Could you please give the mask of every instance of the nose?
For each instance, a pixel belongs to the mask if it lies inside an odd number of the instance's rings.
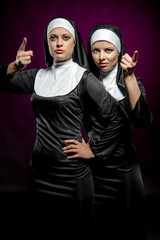
[[[63,45],[62,40],[61,38],[58,38],[57,43],[57,47],[59,47]]]
[[[104,60],[105,58],[104,52],[102,51],[100,51],[99,58],[100,61]]]

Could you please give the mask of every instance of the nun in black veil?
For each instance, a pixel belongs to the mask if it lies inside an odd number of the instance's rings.
[[[131,57],[126,52],[122,35],[120,30],[115,25],[108,23],[96,25],[91,31],[88,40],[88,59],[91,71],[102,83],[107,91],[119,102],[126,114],[128,119],[130,134],[124,143],[110,159],[105,165],[103,169],[97,167],[98,163],[93,168],[93,172],[95,187],[95,198],[97,215],[101,226],[105,228],[105,218],[110,227],[111,232],[115,233],[116,239],[119,235],[124,239],[137,239],[141,240],[147,238],[147,233],[145,221],[145,198],[143,181],[136,151],[132,141],[131,124],[138,129],[148,127],[152,121],[152,114],[146,99],[146,93],[143,85],[141,79],[135,76],[134,69],[136,67],[138,56],[138,51],[134,52],[133,57]]]
[[[12,75],[11,68],[14,73],[26,64],[25,46],[26,42],[23,42],[17,54],[17,61],[6,66],[1,67],[5,73],[0,83],[0,90],[20,94],[32,94],[31,99],[32,106],[36,121],[37,131],[35,143],[29,169],[29,191],[31,198],[31,233],[41,237],[43,233],[46,240],[56,234],[59,238],[69,236],[77,240],[78,236],[93,232],[94,214],[94,187],[92,175],[89,162],[81,158],[69,159],[70,154],[64,152],[63,148],[68,145],[65,141],[67,139],[75,139],[82,143],[81,123],[85,115],[90,116],[90,138],[93,143],[100,142],[97,130],[98,125],[102,132],[109,134],[116,133],[113,138],[116,146],[118,137],[124,126],[123,123],[125,117],[118,102],[108,93],[99,81],[92,73],[88,71],[88,62],[84,46],[79,32],[74,22],[66,17],[57,17],[48,22],[45,29],[44,48],[47,69],[33,69],[19,72]],[[5,74],[10,76],[5,78]]]
[[[140,166],[135,148],[132,141],[131,124],[138,128],[143,128],[149,126],[152,121],[152,114],[147,103],[145,90],[140,78],[135,77],[134,70],[137,63],[138,52],[136,50],[131,58],[126,52],[121,32],[115,25],[108,23],[103,23],[95,26],[91,31],[88,40],[88,60],[91,72],[98,78],[105,88],[120,104],[126,115],[126,129],[119,134],[116,146],[114,141],[112,141],[112,136],[106,133],[104,136],[99,128],[99,135],[101,139],[101,144],[94,144],[89,138],[89,144],[79,143],[75,140],[66,141],[71,143],[74,149],[75,156],[88,157],[87,154],[86,146],[90,147],[95,156],[92,166],[92,172],[94,181],[95,195],[95,201],[96,223],[95,229],[99,239],[103,239],[104,236],[110,240],[122,239],[125,240],[146,240],[147,234],[145,220],[145,201],[144,186]],[[89,136],[90,128],[90,118],[84,121],[85,129]],[[64,152],[72,152],[71,149],[67,150],[67,146]],[[73,154],[70,158],[74,158]],[[83,152],[86,151],[86,156]]]

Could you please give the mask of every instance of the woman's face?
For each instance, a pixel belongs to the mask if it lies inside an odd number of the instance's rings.
[[[93,43],[91,49],[92,57],[96,66],[101,70],[109,70],[113,68],[117,63],[118,61],[118,56],[119,54],[117,48],[112,43],[105,41],[98,41]]]
[[[48,41],[49,51],[51,55],[54,59],[54,62],[63,62],[72,59],[72,56],[75,44],[73,35],[67,30],[66,29],[61,27],[57,27],[57,28],[52,29],[49,33]]]

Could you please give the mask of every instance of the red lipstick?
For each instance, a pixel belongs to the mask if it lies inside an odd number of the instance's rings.
[[[57,49],[55,52],[58,54],[61,54],[65,51],[61,49]]]

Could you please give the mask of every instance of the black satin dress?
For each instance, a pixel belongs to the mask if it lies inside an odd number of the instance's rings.
[[[88,60],[91,72],[98,78],[99,78],[100,71],[95,64],[92,55],[91,42],[91,38],[96,30],[105,29],[109,30],[115,34],[116,34],[119,39],[121,47],[118,58],[118,69],[116,77],[116,82],[118,87],[125,97],[119,102],[121,105],[123,110],[126,115],[126,127],[117,138],[117,143],[112,138],[113,134],[109,135],[101,132],[99,128],[99,140],[95,143],[91,139],[90,145],[96,156],[93,166],[93,174],[95,186],[95,200],[96,218],[97,220],[95,229],[97,229],[97,239],[101,240],[102,239],[115,240],[119,239],[128,240],[147,240],[146,232],[147,233],[145,226],[145,214],[144,189],[140,167],[137,157],[137,154],[132,141],[131,125],[133,124],[135,128],[143,128],[150,125],[152,121],[152,115],[147,102],[145,90],[140,78],[136,78],[141,91],[141,94],[133,111],[131,108],[127,90],[123,76],[123,71],[120,62],[122,57],[126,52],[121,30],[114,25],[109,23],[101,23],[92,28],[88,38]],[[90,131],[88,124],[85,128]]]
[[[90,224],[94,219],[93,203],[94,191],[93,180],[89,165],[85,159],[67,159],[67,155],[63,152],[62,148],[66,146],[65,139],[76,139],[82,142],[81,128],[82,120],[86,114],[92,115],[92,121],[90,121],[91,133],[91,137],[96,142],[99,135],[97,132],[97,125],[104,133],[107,128],[107,133],[113,134],[112,138],[117,142],[117,135],[113,133],[119,134],[120,130],[123,126],[123,115],[120,106],[114,98],[104,89],[102,85],[92,74],[87,71],[83,74],[82,78],[76,88],[69,93],[63,96],[47,97],[43,97],[36,94],[34,90],[34,82],[38,70],[34,69],[18,73],[13,77],[9,77],[0,83],[0,90],[20,94],[32,94],[31,101],[36,120],[37,130],[36,139],[30,164],[29,177],[29,191],[31,194],[31,220],[33,229],[36,229],[35,233],[41,232],[44,228],[44,232],[51,233],[53,230],[59,234],[67,234],[68,230],[68,237],[73,230],[77,228],[77,233],[82,233],[84,229],[94,230],[90,228]]]
[[[97,221],[96,226],[98,237],[99,239],[103,239],[104,235],[108,235],[110,240],[122,239],[125,240],[143,240],[147,239],[147,232],[145,220],[145,201],[144,186],[140,166],[138,160],[136,151],[132,141],[131,124],[138,128],[143,128],[149,126],[152,121],[152,114],[147,103],[145,91],[141,81],[138,77],[137,81],[141,90],[141,94],[133,111],[131,109],[130,104],[123,78],[120,79],[122,80],[118,82],[119,87],[126,97],[122,100],[120,102],[128,120],[126,126],[126,128],[119,139],[119,143],[114,147],[115,143],[111,136],[109,141],[113,143],[111,147],[107,143],[105,134],[101,134],[99,141],[95,145],[93,141],[89,141],[94,154],[95,152],[96,157],[92,168],[95,188],[95,201],[96,217]],[[109,152],[108,147],[110,150],[110,154],[108,155]]]

